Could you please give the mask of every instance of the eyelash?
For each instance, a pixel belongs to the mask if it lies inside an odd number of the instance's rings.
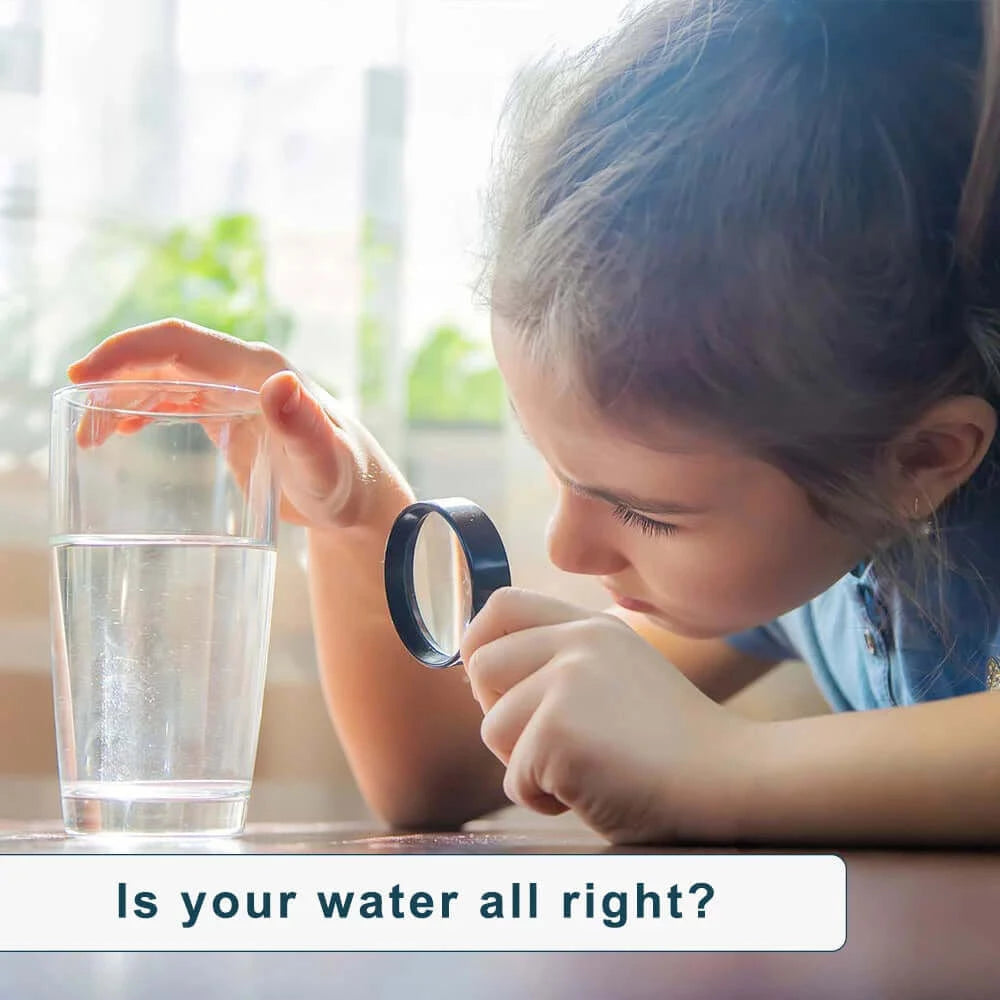
[[[652,520],[623,505],[614,505],[613,510],[614,516],[626,526],[637,528],[642,534],[650,536],[664,536],[674,534],[677,530],[677,526],[669,523]]]

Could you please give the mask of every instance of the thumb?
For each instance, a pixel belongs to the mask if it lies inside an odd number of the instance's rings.
[[[289,501],[308,522],[325,522],[350,520],[361,480],[359,456],[346,436],[293,372],[283,371],[270,376],[263,384],[260,391],[261,408],[278,447],[282,486]]]

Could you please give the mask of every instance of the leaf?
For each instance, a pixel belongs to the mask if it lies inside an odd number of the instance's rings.
[[[200,227],[176,226],[150,245],[134,276],[111,310],[81,338],[80,348],[86,350],[114,331],[174,316],[250,341],[265,341],[282,350],[295,332],[292,314],[275,303],[266,283],[266,254],[256,218],[248,213],[223,215]]]
[[[502,380],[485,345],[468,337],[455,325],[443,325],[434,330],[415,356],[408,376],[408,418],[415,422],[467,422],[497,425],[502,422],[505,395]]]

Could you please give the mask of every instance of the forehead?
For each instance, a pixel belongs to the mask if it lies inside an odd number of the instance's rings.
[[[742,468],[749,459],[731,443],[708,431],[662,414],[650,414],[647,422],[626,424],[602,414],[569,371],[570,367],[538,362],[505,327],[494,324],[494,347],[513,410],[526,435],[558,474],[584,485],[618,483],[625,479],[655,484],[657,480],[697,475],[718,478]]]

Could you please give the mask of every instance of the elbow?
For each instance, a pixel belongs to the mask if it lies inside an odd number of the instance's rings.
[[[484,816],[510,804],[500,789],[472,792],[447,784],[439,787],[427,786],[417,789],[396,789],[394,795],[388,791],[363,793],[369,808],[378,820],[393,831],[406,832],[437,832],[458,831],[465,823]]]

